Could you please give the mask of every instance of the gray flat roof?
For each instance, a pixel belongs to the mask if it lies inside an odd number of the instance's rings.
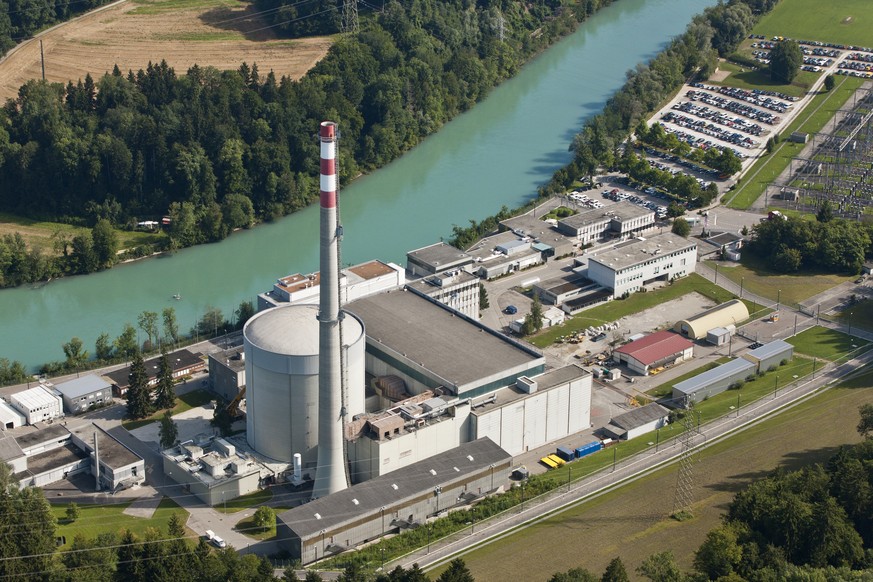
[[[745,355],[753,357],[762,360],[778,355],[786,351],[794,349],[794,346],[782,340],[777,339],[772,341],[746,353]]]
[[[41,474],[50,470],[60,468],[82,460],[88,458],[88,454],[85,453],[73,444],[68,442],[63,446],[31,456],[27,458],[27,469],[25,472],[35,476]]]
[[[41,444],[46,442],[60,440],[68,437],[69,433],[66,427],[59,424],[52,424],[40,429],[15,437],[17,442],[22,449],[27,449],[35,445]]]
[[[673,390],[680,392],[687,395],[691,394],[711,383],[719,381],[755,368],[755,364],[742,358],[738,358],[731,361],[674,385]]]
[[[10,436],[0,434],[0,461],[10,461],[16,458],[23,456],[24,454],[21,448],[16,441],[16,439]]]
[[[55,388],[65,396],[69,398],[75,398],[90,394],[99,391],[111,388],[111,385],[102,378],[93,374],[78,378],[56,385]]]
[[[513,368],[544,364],[544,357],[532,347],[528,347],[458,313],[437,302],[403,289],[357,300],[347,305],[347,310],[364,320],[368,344],[398,353],[459,387],[481,379],[502,374]]]
[[[451,279],[444,278],[443,275],[429,275],[408,283],[406,287],[411,287],[425,294],[429,295],[437,292],[445,288],[464,282],[468,282],[472,280],[480,280],[480,278],[472,274],[465,271],[460,271]],[[445,279],[445,284],[443,287],[434,281],[437,279]]]
[[[648,215],[652,215],[654,218],[654,211],[650,209],[624,201],[622,201],[604,208],[614,214],[615,218],[620,221],[628,220],[641,217]]]
[[[656,403],[649,404],[624,413],[612,419],[610,423],[628,431],[665,417],[669,415],[669,411],[664,407]]]
[[[549,390],[553,388],[591,374],[576,364],[571,364],[566,366],[546,372],[538,376],[530,377],[537,382],[537,390],[534,394]],[[495,392],[496,397],[494,401],[484,405],[478,405],[470,413],[477,415],[533,395],[525,392],[513,385],[501,389]]]
[[[659,256],[669,255],[671,253],[696,248],[696,243],[672,233],[663,233],[641,241],[637,240],[629,244],[603,252],[589,258],[589,261],[594,261],[615,270],[622,269],[645,262]]]
[[[612,215],[607,208],[601,208],[597,209],[592,209],[581,211],[574,215],[559,220],[559,223],[576,229],[600,222],[610,222],[612,219]]]
[[[74,434],[91,448],[93,445],[93,435],[96,431],[98,441],[100,462],[114,469],[128,466],[133,464],[142,459],[101,428],[93,423],[89,423],[72,429],[70,432]]]
[[[439,268],[470,262],[473,258],[466,253],[454,247],[443,242],[435,244],[411,251],[407,252],[407,258],[413,258],[420,263]]]
[[[548,235],[557,235],[557,231],[551,224],[546,222],[540,218],[529,213],[515,217],[510,218],[500,222],[501,225],[511,230],[516,230],[534,238],[537,238]]]
[[[489,439],[485,437],[370,480],[279,514],[278,519],[282,520],[296,535],[303,539],[316,535],[322,530],[329,531],[346,523],[360,520],[366,516],[378,515],[383,506],[387,510],[403,501],[434,490],[438,486],[446,486],[487,469],[493,464],[510,462],[512,457]]]

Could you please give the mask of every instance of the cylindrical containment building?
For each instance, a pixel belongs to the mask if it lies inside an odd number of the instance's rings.
[[[294,453],[302,454],[304,473],[315,466],[317,457],[319,398],[319,336],[318,307],[314,305],[289,305],[265,310],[247,321],[243,331],[246,368],[246,391],[247,441],[258,453],[283,462],[292,462]],[[363,324],[356,316],[347,313],[342,322],[343,340],[342,361],[348,388],[348,420],[364,411],[365,372],[365,337]]]

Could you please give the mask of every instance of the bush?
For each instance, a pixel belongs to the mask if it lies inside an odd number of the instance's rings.
[[[779,365],[782,366],[784,366],[788,364],[788,359],[782,359]]]

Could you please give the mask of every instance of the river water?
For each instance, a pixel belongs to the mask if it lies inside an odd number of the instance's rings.
[[[662,51],[671,38],[681,33],[691,18],[716,0],[620,0],[598,13],[577,31],[532,61],[514,78],[493,91],[487,99],[392,164],[341,189],[341,212],[344,229],[343,265],[377,259],[405,264],[405,252],[450,237],[453,224],[464,225],[495,213],[503,204],[514,208],[535,196],[536,188],[572,159],[567,147],[585,119],[601,111],[606,100],[624,83],[626,70]],[[275,278],[297,272],[318,270],[318,208],[313,206],[276,222],[235,234],[219,243],[184,250],[172,255],[119,266],[102,273],[59,280],[38,288],[0,290],[0,356],[34,367],[49,361],[63,359],[62,344],[77,335],[92,354],[96,337],[104,331],[116,338],[126,322],[135,325],[139,313],[174,306],[182,332],[190,328],[210,306],[219,307],[229,319],[239,303],[271,288]]]

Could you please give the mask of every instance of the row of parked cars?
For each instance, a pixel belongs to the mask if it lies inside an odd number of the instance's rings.
[[[873,48],[856,46],[854,45],[846,45],[838,43],[825,42],[809,40],[796,40],[797,44],[819,47],[825,47],[853,51],[873,52]],[[766,40],[766,36],[762,35],[750,34],[748,38],[753,39]],[[778,36],[774,36],[771,40],[775,42],[780,42],[789,39],[788,37]]]
[[[781,118],[769,112],[758,109],[746,104],[702,91],[689,90],[685,95],[692,101],[700,101],[708,105],[741,115],[750,119],[772,125],[780,122]]]
[[[707,120],[713,121],[729,128],[735,129],[756,136],[760,136],[764,131],[763,127],[740,117],[733,117],[723,112],[711,109],[705,106],[698,106],[691,102],[678,102],[673,107],[673,109]]]
[[[588,196],[577,191],[573,191],[567,196],[571,199],[574,200],[577,204],[591,208],[602,208],[603,204],[596,200],[592,199]]]
[[[645,199],[639,196],[621,191],[617,189],[611,190],[603,190],[603,197],[616,201],[627,201],[649,209],[655,211],[657,219],[665,219],[667,216],[667,207]],[[652,187],[648,187],[643,191],[649,195],[664,199],[668,198],[666,193],[659,191]]]
[[[728,143],[749,149],[756,147],[758,143],[750,137],[723,127],[718,124],[701,119],[696,119],[670,111],[662,115],[662,120],[720,140]]]

